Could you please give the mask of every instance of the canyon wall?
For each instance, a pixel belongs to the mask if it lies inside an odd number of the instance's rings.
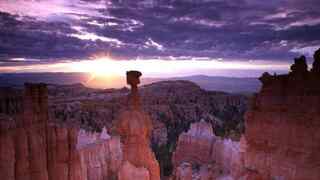
[[[26,84],[25,87],[23,103],[23,107],[25,107],[22,112],[11,117],[10,119],[6,120],[7,116],[2,114],[2,117],[0,130],[0,169],[1,177],[8,180],[19,179],[27,179],[44,180],[48,179],[47,162],[47,135],[46,137],[48,119],[47,106],[48,108],[47,99],[47,93],[46,86],[43,84],[36,85],[32,84]],[[4,111],[5,114],[11,111]],[[6,103],[6,105],[10,105],[12,103]],[[11,108],[7,107],[6,109]]]
[[[319,153],[320,145],[320,62],[320,48],[314,55],[315,61],[311,70],[309,72],[305,57],[296,58],[289,74],[285,75],[271,75],[265,72],[260,79],[263,85],[261,90],[252,100],[252,104],[245,117],[245,124],[246,130],[244,136],[242,136],[240,142],[234,142],[228,139],[224,139],[214,136],[213,131],[209,123],[203,122],[192,124],[190,130],[186,133],[182,133],[179,138],[178,144],[173,156],[173,163],[175,167],[175,172],[173,176],[176,180],[197,179],[205,179],[202,174],[209,175],[214,179],[259,180],[320,180],[320,157]]]
[[[50,123],[48,119],[48,101],[46,84],[26,84],[25,87],[23,101],[18,103],[16,98],[11,98],[14,103],[7,102],[1,107],[7,111],[2,111],[0,118],[0,175],[1,179],[10,180],[107,180],[116,177],[122,163],[122,153],[120,139],[119,137],[110,137],[105,130],[100,134],[87,133],[76,128],[70,127],[65,127]],[[17,107],[12,105],[21,103],[23,107],[19,113],[11,113],[16,111],[6,110]],[[4,97],[8,99],[6,94]]]
[[[296,58],[294,63],[291,67],[291,72],[287,75],[272,75],[265,73],[260,79],[263,84],[261,91],[253,100],[251,108],[247,113],[245,122],[246,128],[245,138],[247,143],[247,148],[244,156],[246,169],[259,175],[262,179],[287,180],[316,180],[320,179],[320,157],[319,153],[320,145],[320,135],[319,131],[320,125],[320,73],[314,69],[319,69],[319,64],[314,63],[313,71],[309,72],[307,68],[305,57]],[[315,54],[315,62],[319,62],[320,58],[319,53],[317,57]]]

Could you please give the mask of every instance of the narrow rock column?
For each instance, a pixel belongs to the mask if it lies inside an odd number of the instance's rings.
[[[47,132],[48,115],[47,88],[45,84],[34,84],[26,83],[25,86],[23,104],[23,113],[21,118],[17,123],[17,128],[14,130],[15,134],[14,138],[15,140],[15,148],[16,152],[15,157],[15,179],[18,180],[32,180],[48,180],[47,161],[47,137],[46,130]]]
[[[4,132],[0,131],[0,175],[1,179],[8,180],[15,180],[15,156],[14,141],[12,137],[11,133],[6,133],[8,132],[2,133]]]
[[[140,84],[140,79],[139,79],[142,74],[141,72],[137,71],[128,71],[127,74],[127,85],[128,83],[131,87],[131,90],[128,101],[128,105],[129,109],[136,110],[140,110],[141,106],[140,98],[138,90],[138,84]]]
[[[150,175],[150,180],[160,180],[160,170],[159,165],[150,147],[150,137],[152,129],[152,122],[148,114],[144,112],[141,107],[140,99],[138,91],[138,85],[140,82],[139,78],[142,74],[137,71],[127,71],[127,83],[132,86],[128,99],[128,108],[121,113],[116,121],[116,129],[121,138],[123,145],[124,164],[126,160],[131,164],[137,168],[136,170],[143,168],[147,169]],[[121,172],[126,172],[125,167],[122,167],[122,171],[119,172],[119,177],[122,177],[122,180],[125,180],[123,175],[121,175]],[[127,171],[133,171],[128,169]]]

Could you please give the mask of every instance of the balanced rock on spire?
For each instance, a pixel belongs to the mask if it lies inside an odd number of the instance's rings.
[[[147,179],[152,180],[160,180],[160,170],[159,165],[150,147],[150,139],[152,128],[152,122],[149,115],[143,111],[140,105],[140,99],[138,91],[138,85],[140,82],[139,78],[142,74],[138,71],[127,71],[127,82],[131,87],[131,92],[128,97],[128,108],[121,113],[116,121],[116,132],[120,135],[123,146],[123,152],[124,160],[122,169],[119,173],[119,177],[123,180]],[[129,174],[122,174],[124,173],[131,173]],[[145,170],[147,170],[147,173],[144,172]],[[137,171],[142,171],[140,172],[135,172]]]

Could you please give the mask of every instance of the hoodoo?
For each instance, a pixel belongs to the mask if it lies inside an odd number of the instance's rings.
[[[2,106],[0,114],[0,179],[9,180],[84,180],[111,179],[116,176],[117,172],[122,161],[122,155],[119,138],[115,137],[102,138],[98,138],[88,133],[84,134],[75,127],[66,127],[49,121],[48,110],[48,90],[46,84],[36,84],[26,83],[23,98],[10,92],[2,93],[0,99],[5,100],[5,103],[1,102]]]
[[[138,71],[128,71],[127,74],[127,82],[131,87],[131,92],[128,98],[128,106],[119,116],[117,120],[116,129],[117,133],[121,136],[121,140],[123,144],[123,150],[124,166],[121,168],[129,168],[135,166],[136,171],[143,171],[147,170],[148,173],[140,173],[136,172],[132,169],[122,170],[118,173],[126,172],[128,173],[132,172],[132,176],[128,180],[139,179],[149,179],[145,177],[141,177],[141,175],[150,176],[150,179],[151,180],[160,180],[160,172],[159,165],[150,147],[150,139],[152,128],[152,122],[148,114],[143,111],[140,104],[140,99],[138,91],[138,85],[140,82],[139,78],[142,74]],[[119,174],[119,177],[122,177],[122,180],[127,180],[126,178],[131,176]],[[137,173],[139,176],[134,177]],[[129,162],[132,165],[128,165]]]

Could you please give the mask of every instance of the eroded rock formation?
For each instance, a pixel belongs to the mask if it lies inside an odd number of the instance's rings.
[[[282,180],[316,180],[320,179],[320,158],[319,154],[320,144],[320,77],[318,72],[319,68],[319,49],[315,54],[315,59],[311,73],[308,71],[304,57],[296,59],[294,64],[291,68],[291,72],[287,75],[275,75],[273,76],[265,74],[261,79],[263,86],[260,92],[254,99],[251,108],[246,115],[246,130],[245,137],[247,144],[247,149],[244,155],[245,168],[262,179],[271,180],[271,179]]]
[[[137,71],[128,71],[127,74],[127,83],[132,86],[131,92],[129,95],[128,104],[128,108],[122,112],[120,114],[116,123],[116,131],[120,134],[123,145],[123,150],[124,160],[129,162],[124,164],[125,168],[129,168],[133,165],[139,170],[147,169],[150,176],[150,180],[160,180],[160,172],[159,165],[150,147],[150,140],[152,129],[152,122],[148,114],[144,112],[141,108],[137,85],[140,83],[139,78],[141,75],[141,73]],[[123,180],[127,180],[124,178],[129,176],[121,176]],[[124,170],[122,171],[127,171],[131,172],[133,169]],[[141,174],[147,174],[142,172],[141,172]],[[147,179],[147,177],[143,177]]]
[[[117,176],[122,160],[122,153],[120,139],[116,137],[109,137],[105,130],[100,134],[95,134],[91,135],[72,127],[66,127],[48,122],[48,101],[46,84],[26,84],[25,86],[23,102],[18,102],[23,104],[22,112],[17,114],[12,115],[10,111],[3,111],[1,115],[0,126],[0,175],[1,179],[10,180],[107,180]],[[11,119],[3,119],[8,117],[5,113],[10,113]],[[9,108],[15,108],[8,102]],[[13,99],[15,103],[17,99]]]
[[[149,107],[150,112],[164,111],[159,117],[165,119],[156,123],[157,131],[152,131],[153,124],[149,115],[143,111],[138,90],[140,72],[128,72],[128,82],[132,87],[126,109],[122,111],[116,120],[115,130],[120,136],[110,136],[104,128],[101,133],[89,133],[66,124],[56,124],[49,120],[48,111],[48,93],[45,84],[26,84],[23,98],[13,92],[6,94],[7,90],[0,92],[0,178],[8,180],[130,180],[160,180],[160,174],[159,165],[150,147],[151,133],[156,136],[155,141],[161,142],[159,146],[166,144],[168,132],[180,132],[186,129],[193,119],[199,117],[200,108],[197,103],[200,98],[204,105],[210,103],[201,96],[203,91],[194,94],[196,87],[190,92],[183,88],[178,88],[184,95],[195,95],[187,99],[175,98],[168,100],[168,94],[174,94],[171,87],[158,93],[165,93],[155,100],[145,95],[144,99],[150,98]],[[173,155],[173,162],[174,168],[173,179],[178,180],[211,180],[215,179],[256,180],[320,180],[320,157],[318,153],[320,146],[320,136],[318,132],[320,127],[320,100],[319,49],[314,56],[315,60],[310,72],[304,56],[296,59],[288,75],[271,75],[265,72],[260,79],[263,84],[261,91],[253,100],[252,105],[246,116],[246,131],[240,142],[215,136],[213,127],[220,121],[209,117],[204,121],[192,124],[188,132],[183,133],[179,136],[176,149]],[[239,105],[237,99],[231,98],[230,102],[223,100],[227,104]],[[189,121],[175,116],[183,113],[188,114]],[[219,103],[213,106],[218,109],[223,109],[228,106]],[[172,103],[168,101],[174,102],[175,106],[166,106],[161,104]],[[213,109],[206,108],[201,110],[212,112]],[[169,138],[176,137],[169,133]],[[148,91],[144,90],[144,94],[148,95]],[[191,106],[184,107],[189,102]],[[179,81],[178,85],[185,83]],[[174,128],[182,128],[175,131]],[[158,86],[149,85],[153,88]]]
[[[150,175],[149,170],[143,167],[139,167],[139,168],[131,164],[130,162],[126,161],[125,161],[121,167],[121,168],[118,175],[118,180],[150,180]]]
[[[320,72],[320,49],[318,49],[314,54],[314,59],[313,66],[311,71],[314,73],[315,73],[319,74]]]
[[[19,179],[25,179],[46,180],[48,179],[47,160],[47,138],[46,133],[48,120],[47,101],[47,90],[44,84],[35,85],[33,84],[26,84],[25,88],[23,104],[24,107],[23,112],[8,121],[1,120],[0,135],[0,177],[10,180]]]
[[[88,177],[83,179],[94,180],[111,180],[116,178],[121,167],[123,158],[121,146],[120,139],[119,137],[111,137],[105,132],[98,134],[91,134],[86,133],[81,135],[82,137],[79,137],[80,133],[77,138],[83,139],[84,136],[88,138],[85,138],[87,142],[79,146],[79,140],[77,146],[78,153],[80,157],[80,162],[81,168],[80,166],[81,177]]]
[[[183,162],[195,163],[200,165],[201,164],[207,164],[212,162],[211,158],[212,146],[212,145],[216,138],[213,133],[213,130],[210,124],[203,121],[200,121],[202,122],[192,124],[188,132],[186,133],[182,133],[179,137],[178,144],[177,142],[177,147],[173,155],[173,162],[174,166],[177,166]]]
[[[183,132],[187,131],[191,123],[198,122],[202,119],[212,124],[214,132],[219,136],[230,136],[239,138],[239,134],[243,131],[243,115],[247,106],[247,97],[242,95],[235,95],[222,92],[208,91],[202,89],[197,85],[188,81],[163,81],[139,87],[140,98],[142,109],[150,115],[152,121],[153,129],[151,135],[151,146],[160,165],[162,176],[170,176],[172,173],[172,167],[171,158],[179,136]],[[112,126],[121,112],[120,110],[127,108],[127,97],[130,92],[127,88],[120,89],[98,90],[91,89],[75,85],[75,87],[57,85],[51,93],[49,87],[49,97],[51,117],[56,120],[65,124],[78,125],[90,131],[99,131],[103,126],[112,132]],[[78,88],[81,93],[77,93]]]
[[[180,135],[176,150],[173,155],[173,163],[175,168],[174,175],[175,180],[183,180],[188,179],[197,180],[195,179],[207,180],[219,178],[230,178],[235,177],[241,172],[243,167],[242,164],[240,145],[240,143],[233,141],[229,139],[223,139],[214,135],[212,127],[209,123],[203,121],[196,123],[192,124],[188,132]]]

